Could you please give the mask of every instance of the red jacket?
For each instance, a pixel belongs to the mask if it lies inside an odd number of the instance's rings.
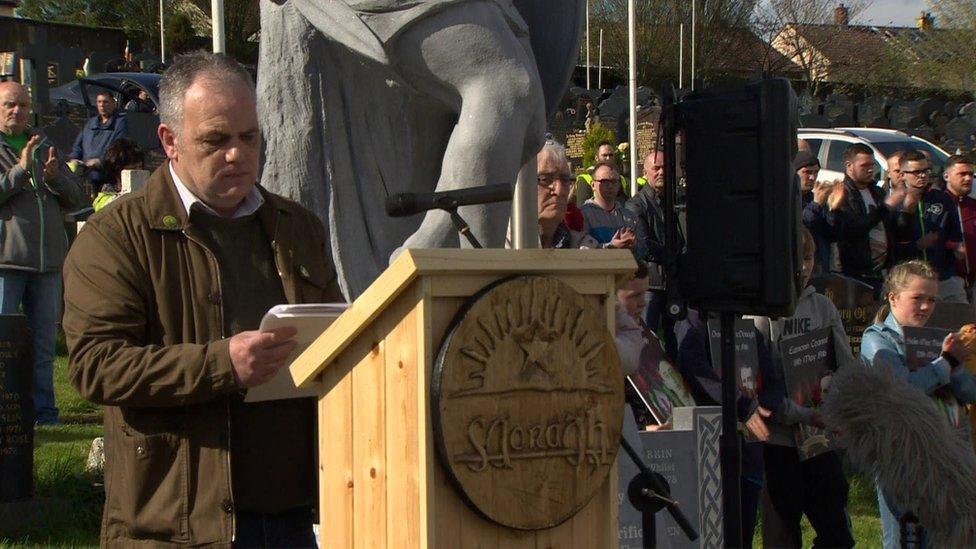
[[[962,226],[966,251],[966,262],[959,261],[957,272],[967,280],[967,285],[972,285],[976,277],[976,200],[968,196],[964,196],[960,197],[947,190],[946,194],[957,205],[959,216]]]

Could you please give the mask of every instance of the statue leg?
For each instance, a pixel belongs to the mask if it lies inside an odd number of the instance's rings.
[[[499,7],[492,2],[476,1],[440,11],[413,24],[394,40],[389,49],[392,59],[408,82],[420,92],[434,97],[458,113],[458,120],[447,145],[436,190],[443,191],[499,183],[514,183],[520,167],[542,147],[546,125],[543,92],[528,38],[516,35]],[[461,207],[460,213],[481,243],[487,247],[503,247],[511,207],[508,202],[494,205]],[[403,245],[408,248],[457,246],[458,237],[445,212],[428,212],[421,227]]]

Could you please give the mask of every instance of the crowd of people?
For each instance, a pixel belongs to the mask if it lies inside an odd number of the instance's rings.
[[[281,403],[244,403],[242,390],[264,383],[280,369],[294,346],[294,330],[257,331],[262,314],[277,303],[341,301],[322,224],[305,208],[257,186],[260,141],[253,81],[245,70],[224,56],[198,53],[176,58],[160,83],[160,139],[169,160],[152,175],[143,192],[109,207],[119,193],[121,171],[144,166],[144,155],[129,138],[111,94],[98,95],[97,110],[66,159],[27,123],[31,98],[18,83],[0,82],[0,313],[24,312],[32,332],[36,423],[58,423],[52,383],[52,363],[64,265],[64,327],[70,351],[70,378],[84,397],[105,406],[106,492],[103,543],[163,540],[193,544],[244,541],[312,547],[311,521],[314,511],[314,404],[307,399]],[[976,267],[976,202],[971,196],[974,163],[965,156],[950,156],[941,182],[931,180],[931,159],[917,151],[901,151],[888,160],[887,180],[877,185],[873,150],[860,144],[846,150],[844,181],[818,181],[819,161],[802,143],[794,161],[803,202],[803,289],[792,318],[753,318],[760,380],[754,391],[740,391],[735,409],[745,432],[741,481],[745,542],[748,546],[761,508],[765,546],[800,547],[800,520],[805,514],[816,532],[815,547],[852,547],[854,542],[846,509],[848,486],[841,455],[832,449],[807,460],[798,450],[794,431],[802,424],[829,429],[819,411],[790,399],[784,382],[782,342],[822,328],[831,330],[836,369],[883,362],[945,410],[947,421],[964,428],[966,404],[976,401],[976,379],[961,366],[966,352],[952,334],[946,337],[940,357],[921,368],[908,368],[902,327],[925,325],[937,301],[972,302]],[[599,143],[592,165],[575,177],[564,147],[550,140],[537,155],[539,237],[544,248],[611,248],[631,250],[640,268],[618,292],[617,342],[627,373],[642,369],[666,380],[665,406],[721,404],[721,385],[704,311],[692,311],[681,321],[664,314],[666,266],[676,251],[666,246],[664,154],[654,150],[643,158],[643,176],[626,180],[615,162],[613,143]],[[836,306],[809,283],[813,274],[834,272],[867,283],[886,305],[864,334],[859,358],[852,354]],[[898,547],[900,528],[913,510],[892,508],[879,490],[885,547]],[[98,211],[68,251],[63,213],[93,202]],[[184,475],[207,480],[188,493]],[[669,429],[667,418],[659,418],[646,428]],[[287,461],[290,468],[266,468],[268,460]],[[97,197],[85,192],[84,177],[98,189]]]
[[[744,431],[741,488],[745,545],[751,544],[758,508],[762,507],[762,544],[771,547],[801,547],[801,518],[806,515],[815,532],[814,547],[851,547],[855,544],[847,511],[848,485],[840,453],[834,449],[807,458],[798,452],[795,431],[801,424],[830,430],[816,408],[801,406],[787,395],[781,351],[783,341],[823,328],[831,329],[835,368],[848,368],[859,362],[889,369],[935,401],[960,436],[971,443],[965,406],[976,401],[976,378],[960,365],[967,352],[952,333],[944,339],[942,354],[928,365],[912,369],[908,364],[902,327],[924,326],[938,302],[972,303],[976,255],[969,253],[976,238],[976,202],[971,196],[974,163],[964,155],[949,156],[940,182],[933,181],[931,159],[919,150],[899,151],[888,160],[888,177],[879,185],[873,151],[865,145],[852,144],[845,153],[845,178],[841,181],[818,181],[819,159],[801,142],[793,164],[802,194],[803,250],[803,289],[792,318],[754,318],[761,381],[756,395],[741,391],[736,407]],[[599,145],[594,165],[575,181],[575,196],[584,215],[573,243],[589,237],[598,247],[631,249],[642,266],[636,279],[618,291],[619,304],[617,334],[621,356],[640,356],[646,364],[636,364],[663,379],[675,368],[694,405],[721,404],[719,367],[712,358],[706,319],[695,310],[677,324],[662,313],[664,280],[661,275],[668,251],[665,245],[663,156],[658,150],[647,154],[637,193],[629,199],[621,191],[623,181],[611,159],[612,143]],[[837,307],[809,283],[814,274],[838,273],[869,285],[883,305],[864,334],[859,357],[853,356]],[[572,234],[571,170],[563,148],[550,142],[547,158],[559,157],[559,171],[548,160],[546,177],[539,180],[540,205],[548,197],[565,212],[563,231]],[[880,488],[878,495],[885,548],[901,547],[903,529],[913,527],[924,534],[924,525],[913,524],[913,510],[893,508]],[[671,387],[662,392],[676,406],[687,404],[688,397]],[[563,181],[553,182],[553,173],[563,173]],[[647,426],[653,430],[669,427],[655,423]]]

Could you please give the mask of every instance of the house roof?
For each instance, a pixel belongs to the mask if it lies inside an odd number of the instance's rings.
[[[971,42],[959,36],[962,31],[956,29],[938,28],[922,29],[911,27],[825,24],[802,24],[792,23],[783,28],[793,30],[824,57],[829,65],[829,80],[843,82],[860,82],[870,78],[877,83],[906,85],[905,81],[895,81],[898,72],[891,70],[893,64],[898,63],[896,55],[906,55],[905,61],[932,60],[933,56],[950,59],[955,55],[965,55],[964,44]],[[959,47],[958,52],[952,50]]]

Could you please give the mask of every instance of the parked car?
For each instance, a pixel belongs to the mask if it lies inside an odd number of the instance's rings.
[[[826,129],[800,128],[797,135],[810,145],[811,150],[820,160],[821,169],[817,180],[826,181],[843,180],[845,173],[843,155],[845,150],[854,143],[863,143],[873,150],[876,163],[876,176],[879,181],[884,181],[887,175],[887,157],[898,150],[917,150],[931,153],[933,164],[933,177],[941,177],[949,154],[929,141],[900,131],[876,128],[846,128]]]

